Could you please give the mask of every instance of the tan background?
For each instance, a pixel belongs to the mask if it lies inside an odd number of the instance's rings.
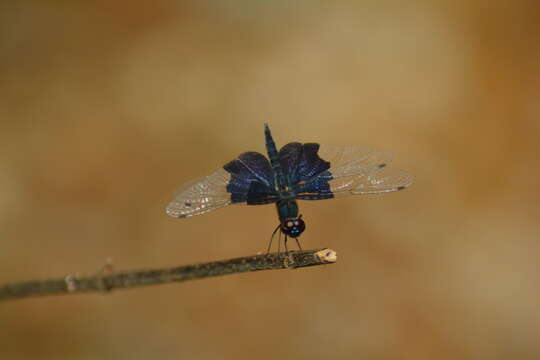
[[[371,145],[394,153],[394,165],[409,170],[416,178],[414,186],[398,194],[300,203],[308,228],[301,240],[306,248],[328,246],[339,252],[338,264],[296,271],[274,271],[118,292],[109,296],[89,295],[38,298],[0,304],[0,359],[13,359],[538,359],[540,355],[539,215],[540,137],[540,5],[538,1],[221,1],[111,1],[83,2],[55,1],[2,2],[0,13],[0,282],[96,272],[110,256],[118,269],[170,266],[252,254],[264,249],[277,220],[274,207],[232,207],[185,221],[166,217],[164,207],[180,183],[207,174],[246,150],[264,151],[262,123],[269,122],[279,146],[291,141]]]

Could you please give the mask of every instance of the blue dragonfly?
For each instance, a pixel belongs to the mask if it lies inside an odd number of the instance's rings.
[[[358,146],[321,146],[317,143],[309,143],[289,142],[278,151],[268,125],[265,123],[265,139],[268,158],[257,152],[244,152],[218,170],[207,176],[183,185],[166,208],[167,215],[177,218],[185,218],[206,213],[233,204],[261,205],[275,203],[280,223],[273,231],[268,248],[269,253],[275,233],[280,229],[280,237],[284,234],[284,245],[287,252],[287,238],[294,238],[301,249],[298,239],[305,229],[306,225],[299,211],[297,200],[324,200],[353,195],[374,194],[398,191],[404,189],[412,183],[412,176],[403,170],[387,167],[388,156],[379,150]],[[278,254],[282,240],[278,239]]]

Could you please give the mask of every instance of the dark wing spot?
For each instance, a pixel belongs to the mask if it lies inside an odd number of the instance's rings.
[[[184,205],[188,207],[191,207],[192,205],[193,204],[189,202],[185,202]]]
[[[380,164],[377,166],[380,170],[380,168],[384,168],[387,164],[383,163],[384,164]]]
[[[402,190],[406,188],[406,186],[399,186],[398,188],[397,186],[397,191],[398,191]]]

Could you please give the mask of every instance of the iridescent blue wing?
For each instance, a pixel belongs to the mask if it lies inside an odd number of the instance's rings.
[[[268,161],[263,155],[256,153],[244,153],[234,160],[228,163],[222,168],[203,178],[184,184],[166,208],[167,214],[177,218],[185,218],[206,213],[231,204],[245,203],[251,205],[267,204],[277,201],[277,194],[274,188],[272,172]]]
[[[315,174],[309,178],[302,176],[293,175],[294,182],[291,184],[297,199],[310,200],[319,200],[351,195],[371,194],[397,191],[403,189],[412,183],[412,176],[402,170],[385,167],[389,161],[389,156],[378,150],[366,147],[356,146],[343,147],[335,146],[319,146],[315,144],[305,144],[300,146],[295,145],[298,159],[309,159],[309,161],[287,161],[288,164],[303,164],[312,171],[301,170],[302,175]],[[295,169],[302,169],[301,165],[294,165],[287,168],[287,173],[295,174]],[[312,150],[306,151],[306,145]]]
[[[223,168],[232,176],[226,189],[231,195],[232,203],[245,202],[249,205],[267,204],[277,201],[277,193],[274,181],[274,177],[270,163],[264,155],[256,152],[244,152],[237,159],[227,163]]]
[[[297,142],[293,142],[287,144],[281,148],[278,155],[282,169],[288,185],[290,186],[294,186],[299,183],[305,182],[323,173],[330,168],[330,163],[318,156],[319,144],[315,143],[310,143],[302,144]]]

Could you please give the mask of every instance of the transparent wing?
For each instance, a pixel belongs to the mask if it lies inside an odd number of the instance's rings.
[[[185,218],[206,213],[211,211],[228,205],[232,203],[231,198],[231,194],[227,190],[227,185],[231,178],[230,174],[222,168],[203,178],[185,184],[180,188],[172,201],[167,205],[166,210],[167,214],[176,218]]]
[[[342,177],[360,174],[365,174],[386,166],[390,161],[390,155],[380,150],[368,147],[358,146],[343,146],[321,145],[318,154],[324,160],[330,162],[330,169],[328,170],[332,173],[334,180]]]
[[[402,190],[412,184],[414,178],[410,174],[400,169],[384,167],[364,174],[359,175],[342,177],[329,182],[331,190],[336,197],[352,195],[374,194],[398,191]]]

